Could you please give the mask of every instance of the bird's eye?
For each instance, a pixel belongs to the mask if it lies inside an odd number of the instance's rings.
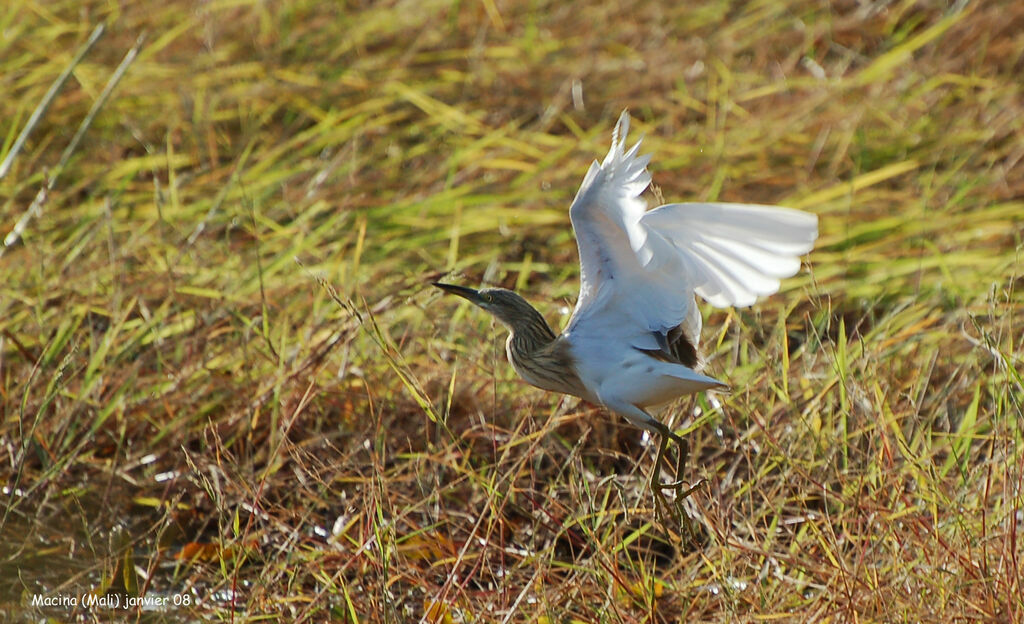
[[[481,296],[482,300],[488,303],[492,303],[493,301],[493,297],[491,294],[487,293],[482,293]]]

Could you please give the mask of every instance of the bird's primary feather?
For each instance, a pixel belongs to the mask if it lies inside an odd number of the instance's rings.
[[[664,205],[644,214],[640,220],[640,226],[647,228],[648,234],[645,245],[638,250],[638,255],[648,271],[681,271],[693,276],[694,292],[716,307],[753,305],[757,297],[772,294],[778,290],[781,279],[795,274],[800,268],[799,256],[810,250],[817,236],[817,219],[815,215],[782,207],[723,203],[685,203]]]

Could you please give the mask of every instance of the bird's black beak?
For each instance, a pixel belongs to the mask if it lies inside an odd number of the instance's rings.
[[[466,299],[475,304],[479,304],[480,300],[478,291],[474,289],[456,285],[446,284],[438,282],[432,284],[448,293],[457,295]]]

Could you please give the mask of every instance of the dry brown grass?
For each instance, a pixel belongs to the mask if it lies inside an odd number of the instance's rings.
[[[687,6],[501,2],[271,3],[243,1],[200,3],[18,2],[0,11],[1,156],[12,164],[0,178],[0,272],[0,454],[4,491],[0,614],[13,620],[68,619],[530,622],[1024,622],[1021,578],[1024,469],[1022,295],[1024,8],[1018,3],[701,3]],[[628,106],[646,139],[656,184],[666,199],[723,199],[787,204],[819,213],[822,236],[806,270],[753,309],[706,314],[703,348],[712,374],[733,384],[732,394],[683,400],[667,411],[681,429],[693,423],[694,472],[711,483],[691,499],[695,536],[656,521],[645,484],[653,453],[637,431],[598,410],[521,385],[503,359],[501,332],[483,314],[433,293],[427,284],[439,274],[517,287],[559,325],[575,295],[578,268],[566,208],[590,160],[605,151],[612,122]],[[158,611],[32,605],[33,598],[85,595],[189,601]],[[44,93],[68,67],[72,76],[43,112]],[[77,64],[72,58],[99,22],[107,29]]]

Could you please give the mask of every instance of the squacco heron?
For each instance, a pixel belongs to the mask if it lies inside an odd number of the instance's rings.
[[[716,307],[752,305],[758,297],[777,292],[781,279],[795,274],[800,268],[800,256],[811,250],[818,232],[816,215],[783,207],[726,203],[688,203],[663,205],[649,211],[640,196],[652,180],[646,168],[651,155],[638,156],[640,141],[625,149],[630,117],[624,110],[614,130],[611,149],[601,163],[592,163],[568,211],[579,249],[581,281],[576,307],[564,331],[557,336],[537,310],[515,292],[498,288],[474,289],[443,283],[433,284],[488,311],[509,330],[506,346],[507,357],[518,375],[534,387],[575,396],[599,405],[660,436],[660,444],[651,477],[651,488],[658,494],[667,489],[676,490],[680,499],[689,495],[702,481],[688,488],[682,474],[689,450],[687,441],[649,413],[646,409],[701,390],[727,388],[722,382],[698,372],[701,362],[697,350],[702,321],[694,293]],[[677,443],[676,481],[663,483],[659,476],[669,440]]]

